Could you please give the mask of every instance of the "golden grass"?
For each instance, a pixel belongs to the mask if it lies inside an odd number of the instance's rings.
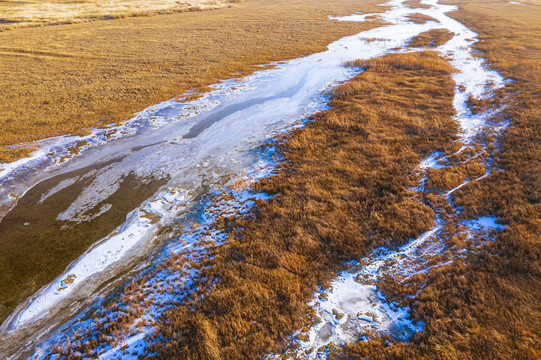
[[[130,119],[134,113],[148,106],[182,94],[189,89],[200,88],[236,74],[246,74],[258,69],[257,65],[301,56],[326,49],[327,44],[345,35],[350,35],[372,27],[377,23],[351,23],[328,20],[328,14],[344,15],[359,11],[374,12],[385,11],[376,5],[382,0],[370,0],[360,3],[354,0],[323,1],[295,0],[246,0],[230,8],[219,10],[122,19],[35,28],[26,28],[0,33],[0,130],[0,162],[15,159],[5,146],[70,133],[82,133],[82,129]]]
[[[0,31],[29,26],[38,26],[56,24],[63,24],[97,20],[119,18],[135,16],[145,16],[168,13],[214,9],[226,6],[235,1],[225,0],[190,0],[181,2],[170,0],[111,0],[106,2],[95,0],[80,0],[76,1],[64,0],[38,0],[24,1],[17,0],[13,1],[0,1]]]
[[[453,38],[455,34],[451,32],[446,29],[434,29],[421,33],[412,39],[408,47],[436,47],[440,46],[444,44]]]
[[[285,337],[311,323],[307,303],[318,285],[327,285],[346,260],[359,259],[375,246],[390,243],[399,244],[427,230],[433,224],[435,215],[410,189],[417,181],[414,171],[419,162],[434,150],[448,151],[453,149],[457,125],[451,118],[454,112],[452,104],[454,85],[450,75],[453,69],[435,53],[427,52],[418,54],[394,54],[365,62],[366,71],[335,90],[330,110],[317,115],[307,127],[296,131],[279,144],[279,152],[287,159],[276,175],[257,184],[257,190],[276,195],[271,201],[259,203],[253,217],[246,219],[226,218],[220,226],[230,234],[228,243],[212,251],[212,258],[201,264],[204,281],[200,284],[202,292],[167,314],[158,325],[157,337],[162,341],[155,348],[157,359],[254,359],[271,351],[280,351]]]
[[[430,6],[421,3],[421,0],[408,0],[410,1],[405,1],[404,4],[405,4],[409,7],[415,9],[423,9],[430,8]]]
[[[438,20],[430,16],[423,14],[419,13],[415,13],[407,16],[410,20],[411,21],[418,24],[424,24],[429,21],[439,22]]]
[[[30,156],[35,149],[31,146],[23,146],[21,147],[15,147],[11,148],[5,147],[0,147],[0,162],[12,162],[24,157]],[[1,210],[0,213],[4,213]]]
[[[360,60],[349,62],[346,65],[357,67],[361,67],[368,71],[373,71],[381,73],[388,72],[414,71],[417,70],[429,70],[434,72],[449,73],[453,72],[454,68],[447,62],[442,62],[440,58],[435,56],[430,52],[414,52],[404,54],[396,58],[391,62],[387,57],[382,57],[369,60]],[[347,91],[347,88],[351,86],[358,86],[357,83],[352,83],[338,88],[337,91]],[[340,94],[344,96],[348,94]]]
[[[161,330],[172,343],[159,349],[158,358],[200,359],[205,358],[256,358],[260,353],[279,349],[281,338],[306,324],[301,317],[308,312],[304,305],[315,289],[315,284],[326,285],[330,271],[338,269],[341,262],[360,256],[385,237],[403,238],[405,233],[395,232],[398,223],[414,224],[409,235],[422,230],[415,224],[430,221],[430,214],[421,206],[411,219],[398,217],[388,210],[409,195],[406,189],[413,184],[409,175],[423,153],[451,144],[457,126],[449,122],[450,110],[445,111],[452,97],[452,83],[436,83],[428,79],[446,79],[445,72],[418,70],[416,64],[405,68],[403,59],[393,58],[388,65],[381,60],[353,63],[366,67],[367,71],[336,90],[331,110],[317,117],[306,129],[298,130],[281,148],[289,164],[276,177],[262,182],[261,190],[278,195],[266,204],[260,204],[255,221],[230,224],[245,229],[218,251],[207,273],[210,280],[219,277],[221,283],[207,295],[173,311],[163,322]],[[480,181],[472,182],[455,192],[453,199],[463,210],[458,216],[465,219],[494,214],[507,225],[506,230],[473,255],[433,270],[429,275],[425,286],[413,303],[414,317],[425,321],[426,329],[409,344],[394,343],[382,338],[331,351],[330,359],[539,359],[541,352],[541,241],[541,96],[540,67],[541,7],[523,5],[522,10],[506,1],[484,2],[476,0],[462,3],[462,10],[452,15],[480,33],[481,41],[478,47],[496,68],[516,80],[509,85],[509,95],[498,93],[509,106],[503,116],[512,122],[501,141],[501,150],[491,154],[496,162],[492,175]],[[434,171],[429,176],[431,187],[440,190],[447,189],[466,177],[481,175],[483,169],[474,162],[451,171]],[[439,121],[427,120],[421,104],[410,104],[411,99],[419,99],[441,111]],[[422,114],[418,119],[402,115],[404,109]],[[491,105],[470,99],[476,110]],[[201,334],[208,334],[209,343],[200,341]],[[491,144],[494,140],[479,137],[479,141]],[[408,205],[402,209],[406,214],[413,209]],[[456,160],[468,155],[456,154]],[[435,199],[428,194],[424,201]],[[421,94],[431,94],[424,100]]]

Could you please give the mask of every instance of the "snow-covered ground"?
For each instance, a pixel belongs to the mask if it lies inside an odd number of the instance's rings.
[[[69,206],[57,215],[57,219],[75,224],[106,215],[111,207],[102,204],[121,187],[123,178],[134,176],[143,183],[160,179],[166,182],[153,196],[127,215],[125,223],[92,247],[55,280],[19,307],[1,327],[0,342],[16,344],[7,348],[4,358],[19,358],[21,349],[31,350],[54,329],[56,335],[38,347],[33,358],[40,359],[47,355],[51,345],[77,327],[92,333],[97,324],[89,320],[77,323],[86,308],[115,288],[106,284],[126,271],[121,265],[162,245],[153,240],[160,231],[171,226],[189,228],[197,209],[203,206],[205,216],[200,217],[198,232],[207,231],[205,238],[212,242],[222,241],[223,237],[211,231],[213,219],[220,214],[248,211],[254,200],[265,195],[233,191],[233,201],[219,204],[208,199],[222,191],[228,178],[245,172],[244,179],[258,179],[271,173],[274,165],[273,149],[257,150],[261,143],[303,123],[308,116],[326,107],[328,89],[337,83],[353,77],[358,70],[344,67],[345,61],[373,58],[387,53],[413,51],[406,46],[413,37],[427,30],[443,28],[455,33],[454,38],[436,49],[459,70],[453,77],[457,85],[454,103],[457,111],[456,119],[461,125],[461,141],[466,145],[472,142],[491,114],[487,113],[472,114],[466,103],[470,95],[481,99],[505,84],[503,78],[472,53],[477,34],[445,14],[455,7],[437,4],[437,0],[424,0],[429,9],[410,9],[400,0],[392,0],[387,5],[392,7],[383,14],[354,15],[338,19],[345,21],[364,21],[367,16],[375,15],[390,24],[347,37],[330,44],[327,51],[279,64],[275,68],[262,70],[241,80],[227,80],[215,85],[213,90],[197,100],[189,102],[170,100],[147,109],[123,126],[113,125],[83,137],[66,136],[40,141],[38,150],[30,157],[11,164],[0,164],[0,204],[11,209],[28,190],[45,179],[93,166],[86,174],[78,174],[44,191],[41,202],[56,192],[69,191],[69,186],[84,180],[92,180]],[[342,273],[327,293],[327,300],[312,303],[323,321],[309,331],[309,341],[299,344],[305,350],[336,343],[354,342],[365,329],[391,334],[405,341],[416,331],[422,329],[422,324],[413,324],[408,318],[409,309],[387,302],[374,283],[387,268],[377,266],[382,257],[395,258],[401,252],[412,261],[398,262],[402,272],[423,271],[423,262],[414,257],[422,251],[410,252],[405,248],[364,259],[357,273]],[[155,318],[183,297],[178,288],[167,285],[182,280],[184,291],[189,291],[190,277],[198,275],[186,268],[176,274],[158,266],[152,273],[154,286],[141,286],[144,297],[156,299],[145,310],[145,326],[131,326],[115,341],[117,345],[101,349],[103,358],[131,358],[144,351]],[[186,232],[167,240],[156,261],[166,261],[169,251],[179,254],[204,252],[205,246]],[[433,246],[439,226],[408,245],[439,252],[444,244]],[[421,164],[420,171],[441,167],[445,154],[436,154]],[[439,20],[420,24],[408,21],[407,14],[422,13]],[[464,226],[500,229],[486,218]],[[373,276],[369,285],[355,280],[364,276]],[[105,310],[104,318],[114,316]],[[313,351],[312,356],[325,356]]]

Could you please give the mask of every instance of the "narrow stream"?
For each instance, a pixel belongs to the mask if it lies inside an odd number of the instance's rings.
[[[123,126],[114,125],[83,137],[58,137],[40,142],[40,149],[32,157],[0,166],[0,232],[15,243],[33,239],[44,242],[51,237],[73,241],[83,237],[93,245],[53,281],[17,307],[0,328],[0,357],[8,359],[26,358],[35,352],[33,358],[45,358],[50,346],[105,298],[114,293],[125,280],[164,261],[172,248],[176,251],[191,240],[177,229],[190,229],[194,221],[207,226],[213,220],[207,216],[213,196],[219,193],[230,180],[244,173],[244,178],[257,179],[273,171],[272,151],[264,152],[257,150],[262,142],[303,123],[309,115],[325,108],[328,98],[325,94],[331,87],[356,75],[356,70],[342,66],[345,61],[378,57],[390,52],[410,51],[406,46],[412,37],[430,29],[445,28],[456,34],[454,38],[437,49],[460,71],[454,77],[457,84],[455,104],[466,142],[485,124],[486,114],[473,116],[464,105],[469,94],[479,97],[488,96],[491,90],[503,86],[503,79],[495,72],[487,70],[482,60],[474,57],[470,51],[477,35],[445,14],[455,7],[438,5],[436,0],[424,0],[429,9],[409,9],[399,0],[393,0],[386,4],[392,8],[383,14],[374,14],[390,24],[341,39],[329,45],[327,51],[276,65],[240,80],[228,80],[215,85],[213,90],[197,100],[189,102],[170,100],[147,109]],[[125,344],[136,355],[144,351],[146,336],[151,332],[150,328],[145,331],[128,331]],[[237,201],[212,211],[239,211],[265,195],[240,192]],[[407,14],[423,13],[439,20],[420,24],[408,22]],[[102,358],[126,357],[117,347],[104,350]],[[339,19],[346,21],[364,21],[368,13]],[[157,277],[155,282],[171,281],[171,277]],[[149,317],[160,315],[156,305]]]

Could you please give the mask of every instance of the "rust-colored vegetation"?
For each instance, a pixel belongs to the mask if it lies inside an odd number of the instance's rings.
[[[434,212],[424,205],[417,193],[407,190],[416,184],[415,168],[423,158],[434,151],[449,151],[453,149],[458,126],[451,118],[454,112],[452,104],[454,86],[450,74],[454,69],[434,52],[395,54],[355,64],[365,67],[365,72],[335,90],[330,110],[319,114],[304,128],[293,132],[290,137],[279,142],[279,151],[286,158],[276,175],[257,184],[257,190],[276,195],[271,201],[259,203],[252,217],[247,219],[224,218],[221,226],[229,232],[229,242],[215,249],[212,258],[201,265],[204,279],[199,294],[167,314],[158,326],[157,359],[254,359],[267,352],[281,350],[285,337],[311,323],[307,303],[319,284],[325,287],[346,261],[361,258],[375,246],[400,244],[429,229],[434,223]]]
[[[409,47],[437,47],[442,45],[454,37],[455,34],[451,32],[446,29],[433,29],[435,30],[430,30],[422,33],[417,36],[410,42]]]

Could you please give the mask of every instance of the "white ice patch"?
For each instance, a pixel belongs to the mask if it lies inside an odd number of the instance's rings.
[[[502,231],[505,229],[505,225],[499,224],[497,222],[497,218],[494,216],[483,216],[475,219],[464,221],[464,223],[471,231],[479,233],[483,233],[487,235],[493,230],[498,231]]]
[[[429,169],[433,169],[437,170],[446,167],[439,162],[439,161],[442,155],[440,152],[435,152],[430,156],[424,160],[423,160],[419,166],[420,169],[424,170]]]
[[[415,275],[428,272],[431,267],[430,260],[436,255],[442,253],[444,246],[436,234],[442,229],[438,226],[395,251],[391,251],[383,248],[376,249],[371,255],[361,260],[355,267],[361,269],[355,272],[342,272],[328,290],[315,294],[315,299],[308,305],[313,306],[320,321],[308,331],[308,341],[298,341],[299,348],[297,354],[303,354],[311,358],[325,358],[325,353],[317,350],[331,344],[339,346],[355,343],[363,339],[362,335],[368,332],[391,335],[394,339],[407,342],[415,332],[422,331],[424,326],[422,322],[413,323],[409,315],[410,309],[388,301],[378,290],[377,285],[380,280],[391,277],[399,281],[404,281]]]
[[[378,291],[376,285],[368,285],[358,281],[355,274],[345,272],[340,274],[336,280],[332,282],[330,292],[326,292],[324,296],[317,297],[310,305],[314,307],[321,322],[309,331],[309,341],[300,343],[302,353],[306,354],[332,343],[337,346],[343,346],[358,342],[362,333],[373,332],[390,335],[396,339],[406,341],[416,332],[422,331],[423,327],[421,323],[413,324],[409,316],[409,309],[401,307],[393,303],[389,303],[385,297]]]
[[[105,353],[101,354],[99,358],[101,360],[137,360],[143,354],[146,347],[146,333],[139,333],[135,335],[130,337],[129,337],[124,340],[119,344]]]

